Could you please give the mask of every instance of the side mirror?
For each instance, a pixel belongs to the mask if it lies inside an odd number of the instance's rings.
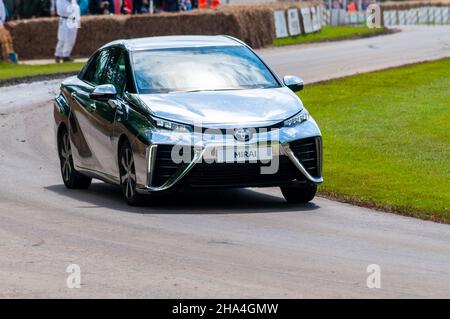
[[[90,95],[89,95],[91,99],[99,101],[107,101],[111,99],[115,99],[117,95],[117,92],[115,86],[110,84],[106,84],[102,85],[96,86]]]
[[[294,92],[298,92],[302,90],[303,90],[304,85],[304,81],[300,78],[296,76],[292,76],[288,75],[286,76],[284,76],[283,80],[284,84]]]

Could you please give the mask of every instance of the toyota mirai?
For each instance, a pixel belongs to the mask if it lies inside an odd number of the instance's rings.
[[[186,188],[207,188],[280,187],[286,201],[298,203],[312,201],[322,180],[322,150],[321,133],[317,125],[295,93],[303,89],[303,81],[295,76],[285,76],[281,80],[252,49],[240,40],[226,36],[166,36],[114,41],[98,49],[87,62],[79,74],[63,81],[54,104],[55,130],[62,177],[65,186],[72,189],[89,187],[93,178],[120,186],[126,201],[131,205],[142,203],[141,199]]]

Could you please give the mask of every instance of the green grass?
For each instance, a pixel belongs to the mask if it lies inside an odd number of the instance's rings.
[[[17,65],[0,62],[0,80],[8,80],[13,79],[33,76],[40,75],[46,75],[62,73],[74,72],[78,72],[82,67],[84,63],[63,63],[57,64],[35,65]]]
[[[308,43],[330,41],[341,40],[355,38],[366,37],[384,34],[391,32],[385,28],[370,28],[363,26],[324,26],[319,32],[296,36],[283,38],[279,38],[274,40],[273,44],[276,46],[282,46],[287,45]]]
[[[345,201],[382,209],[420,218],[450,223],[450,59],[443,60],[359,75],[308,86],[299,95],[322,129],[324,149],[324,182],[320,189],[322,194]]]

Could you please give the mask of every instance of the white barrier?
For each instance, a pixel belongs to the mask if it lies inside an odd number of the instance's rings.
[[[406,23],[406,17],[407,11],[405,10],[399,10],[398,13],[398,24],[401,25],[405,25]]]
[[[425,7],[412,8],[408,10],[401,10],[397,11],[393,10],[387,10],[383,11],[384,25],[389,26],[393,25],[397,25],[434,24],[450,24],[450,7],[424,6]]]
[[[330,25],[335,26],[337,26],[339,23],[339,10],[335,9],[332,9],[330,12],[331,17],[330,24]]]
[[[274,19],[275,25],[276,37],[279,38],[287,37],[288,33],[286,23],[285,11],[283,10],[277,10],[275,11],[274,12]]]
[[[330,11],[328,10],[323,6],[318,6],[319,17],[321,25],[321,26],[325,26],[330,24]]]
[[[429,20],[428,17],[428,7],[422,7],[418,9],[418,24],[427,24]]]
[[[347,14],[347,24],[358,24],[358,18],[359,18],[357,14],[355,13],[351,13]]]
[[[442,24],[442,12],[441,7],[433,7],[434,17],[434,23],[437,24]]]
[[[281,38],[291,36],[295,36],[304,33],[310,33],[321,30],[323,24],[326,23],[330,16],[329,11],[325,10],[323,6],[316,6],[318,7],[304,8],[291,8],[286,11],[284,10],[274,10],[274,18],[276,38]]]
[[[301,34],[300,24],[298,10],[295,8],[290,8],[292,9],[288,9],[287,13],[288,17],[288,25],[289,35],[292,36],[293,36]]]
[[[322,25],[330,25],[331,23],[331,14],[330,10],[323,9],[322,12],[323,12]]]
[[[346,18],[347,14],[346,10],[339,10],[339,16],[338,25],[345,25],[346,23]]]
[[[418,10],[416,9],[411,9],[407,11],[406,16],[406,24],[410,25],[417,24],[418,22]]]
[[[399,24],[398,23],[397,15],[397,11],[394,10],[384,11],[384,24],[388,26],[395,25]]]
[[[310,8],[301,8],[300,10],[302,18],[303,25],[303,29],[304,33],[311,33],[314,31],[311,17],[311,13]]]
[[[312,24],[312,28],[314,32],[319,31],[321,28],[321,26],[317,10],[315,7],[311,7],[310,10],[311,10]]]
[[[450,23],[450,8],[448,7],[443,7],[442,10],[442,22],[443,24],[447,24]]]

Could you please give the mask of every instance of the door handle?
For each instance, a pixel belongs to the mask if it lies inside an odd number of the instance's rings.
[[[96,104],[95,103],[91,103],[89,106],[89,108],[93,111],[97,110],[96,109]]]

